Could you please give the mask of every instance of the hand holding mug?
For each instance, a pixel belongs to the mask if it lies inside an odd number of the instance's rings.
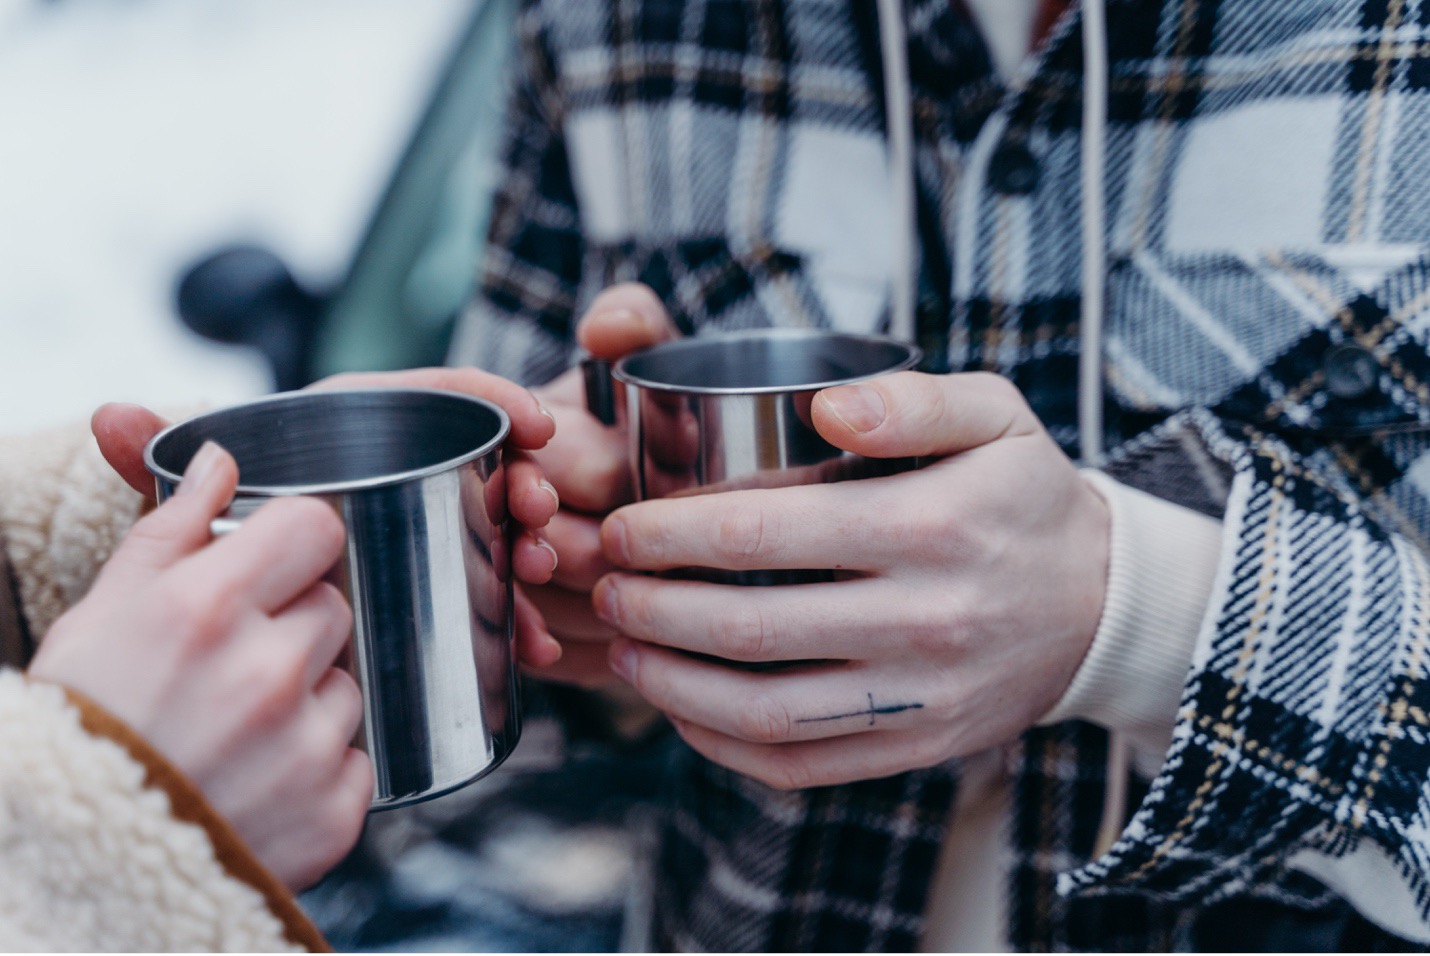
[[[241,476],[224,525],[240,524],[268,501],[300,495],[316,497],[342,519],[346,540],[334,580],[354,608],[350,664],[365,701],[362,744],[374,765],[373,809],[391,808],[438,796],[488,774],[512,752],[520,735],[505,448],[511,417],[491,402],[447,390],[368,388],[291,391],[208,412],[165,429],[145,447],[145,466],[154,474],[161,501],[183,488],[182,473],[204,441],[214,441],[234,455]]]
[[[914,456],[938,459],[918,471],[842,483],[738,491],[644,502],[616,510],[602,526],[603,553],[622,570],[602,578],[593,597],[602,618],[629,638],[612,645],[611,664],[649,701],[668,715],[688,744],[714,761],[780,788],[802,788],[884,776],[975,752],[1013,738],[1051,708],[1069,684],[1097,629],[1106,583],[1109,519],[1103,500],[1081,479],[1010,382],[985,374],[938,376],[904,373],[820,392],[811,409],[815,427],[834,446],[868,457]],[[735,571],[821,568],[840,572],[833,582],[754,588],[632,574],[694,566]],[[751,673],[684,652],[747,662],[818,661],[784,669]]]
[[[317,389],[369,387],[442,389],[486,399],[502,407],[511,420],[506,478],[507,507],[512,518],[525,530],[515,537],[511,566],[518,580],[539,583],[549,580],[556,555],[542,530],[558,508],[556,494],[528,453],[545,445],[553,435],[556,423],[531,392],[495,375],[471,368],[431,368],[392,372],[352,373],[334,376],[312,386]],[[169,423],[149,410],[134,405],[109,404],[96,411],[91,425],[102,453],[119,474],[140,493],[152,499],[155,482],[143,464],[143,447]],[[537,615],[523,612],[519,601],[517,619],[517,654],[521,660],[540,667],[560,657],[560,646],[547,635]]]
[[[590,592],[598,580],[613,568],[601,553],[599,522],[611,510],[631,500],[627,439],[622,429],[603,425],[587,408],[580,371],[573,369],[535,392],[557,420],[556,438],[532,455],[553,484],[563,506],[546,527],[546,535],[559,557],[549,586],[521,585],[528,603],[541,614],[545,627],[563,647],[560,661],[535,671],[542,678],[589,687],[619,685],[607,662],[607,649],[616,632],[598,619],[592,610]],[[678,335],[674,325],[653,292],[643,285],[623,284],[598,294],[577,328],[578,341],[590,354],[610,361]]]
[[[309,885],[340,860],[358,838],[373,789],[372,767],[364,754],[348,746],[363,714],[358,688],[348,673],[331,666],[347,643],[353,615],[337,590],[322,580],[343,548],[343,526],[331,508],[311,499],[293,498],[266,504],[230,536],[211,542],[209,522],[229,506],[238,472],[229,455],[211,444],[195,455],[179,494],[136,523],[85,598],[52,626],[28,671],[32,677],[61,684],[87,695],[140,734],[201,789],[267,867],[294,889]]]

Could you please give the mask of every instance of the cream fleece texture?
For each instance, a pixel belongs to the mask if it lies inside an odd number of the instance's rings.
[[[0,950],[294,951],[281,923],[255,888],[228,873],[216,858],[213,840],[203,827],[175,818],[165,791],[145,785],[146,768],[118,743],[86,732],[77,711],[60,688],[26,681],[17,671],[0,671]],[[86,428],[75,428],[30,436],[0,438],[0,526],[31,633],[39,640],[62,613],[86,594],[102,565],[136,517],[142,500],[104,462]]]
[[[0,532],[4,535],[31,633],[39,640],[55,619],[87,593],[99,569],[136,518],[142,500],[104,461],[86,427],[78,426],[29,436],[0,438]]]
[[[144,786],[145,770],[117,743],[85,733],[77,713],[58,687],[28,682],[17,671],[0,671],[0,950],[243,951],[293,951],[279,922],[256,890],[228,875],[216,859],[210,839],[201,827],[174,819],[165,793]]]

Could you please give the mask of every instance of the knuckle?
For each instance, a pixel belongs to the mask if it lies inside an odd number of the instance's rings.
[[[775,697],[762,695],[752,698],[738,716],[736,725],[738,734],[745,739],[757,743],[778,743],[786,741],[792,736],[793,720],[787,707]]]
[[[190,649],[201,650],[209,649],[225,640],[234,630],[233,624],[239,613],[237,597],[232,591],[222,588],[188,588],[177,586],[166,589],[163,597],[177,637]]]
[[[990,623],[997,627],[997,617],[989,615],[979,602],[976,595],[970,598],[953,595],[946,597],[928,612],[928,625],[931,631],[938,630],[942,635],[941,644],[945,657],[951,652],[961,655],[977,645],[983,635],[988,633]]]
[[[354,620],[352,608],[341,590],[329,582],[321,581],[314,585],[315,597],[323,613],[335,629],[351,630]]]
[[[775,630],[768,612],[752,601],[743,601],[736,605],[717,638],[725,655],[737,660],[759,661],[767,659]]]
[[[270,653],[260,658],[250,665],[246,686],[250,689],[248,696],[252,704],[254,721],[261,726],[272,726],[288,720],[298,709],[305,687],[301,656],[295,653]]]
[[[301,509],[299,513],[304,532],[321,545],[323,552],[336,557],[342,550],[345,543],[346,533],[342,520],[331,506],[315,498],[303,497],[294,500],[295,507]]]
[[[1041,430],[1041,425],[1032,413],[1022,392],[1013,381],[1001,375],[989,372],[975,373],[977,385],[984,394],[986,403],[999,409],[1006,418],[1002,435],[1016,435]],[[945,392],[942,399],[947,405],[953,402],[952,396]]]
[[[603,502],[616,500],[624,489],[628,479],[628,465],[618,456],[606,455],[592,456],[586,477],[587,496]]]
[[[897,549],[901,554],[915,555],[922,554],[933,533],[927,512],[909,507],[907,502],[892,498],[883,503],[884,507],[878,508],[874,524],[861,529],[867,533],[880,535],[897,544]]]
[[[631,581],[622,586],[613,588],[616,615],[623,631],[640,636],[649,636],[656,629],[657,615],[653,597],[647,588],[637,581]]]
[[[771,557],[778,553],[779,522],[777,517],[757,508],[743,508],[721,516],[717,525],[717,545],[719,554],[732,565],[743,567]]]
[[[338,738],[335,730],[329,725],[315,726],[309,721],[294,749],[293,758],[298,765],[310,769],[336,767],[339,763],[337,746]]]
[[[565,473],[553,471],[553,481],[563,508],[590,513],[607,513],[623,499],[629,482],[628,466],[621,456],[594,449],[588,454],[584,455]]]
[[[362,721],[364,705],[361,691],[355,679],[345,670],[334,668],[331,673],[336,688],[335,692],[340,698],[337,708],[339,737],[344,741],[350,741]]]
[[[372,798],[374,787],[374,773],[369,758],[360,751],[349,749],[347,758],[353,765],[352,771],[345,775],[339,810],[339,819],[347,821],[347,826],[342,837],[342,852],[346,852],[356,840],[362,829]]]
[[[1004,400],[1015,399],[1021,399],[1021,393],[1010,379],[993,372],[981,371],[969,373],[968,382],[986,391],[993,397]]]
[[[351,735],[342,733],[343,728],[335,721],[324,721],[321,725],[312,727],[304,736],[300,750],[302,759],[307,766],[335,768],[339,767],[349,747]]]
[[[310,543],[323,553],[338,556],[345,542],[345,530],[341,519],[331,506],[316,498],[303,496],[276,499],[265,504],[261,510],[269,513],[270,519],[280,523],[292,531],[300,533],[303,541]]]
[[[944,655],[956,644],[958,614],[956,610],[937,608],[929,608],[921,604],[912,604],[902,624],[908,649],[920,659],[935,660]]]
[[[183,518],[169,502],[165,502],[149,514],[141,518],[132,525],[125,538],[124,550],[144,549],[152,546],[167,544],[184,530]]]

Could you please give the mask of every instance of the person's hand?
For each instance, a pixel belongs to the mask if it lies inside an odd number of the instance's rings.
[[[228,507],[237,481],[237,468],[228,453],[209,442],[191,461],[177,495],[135,524],[84,599],[52,625],[29,669],[30,677],[60,684],[84,694],[135,730],[199,787],[265,865],[295,890],[312,883],[342,858],[360,834],[375,784],[368,756],[349,746],[363,715],[360,692],[352,677],[332,665],[348,641],[353,615],[337,589],[322,579],[343,552],[343,524],[331,507],[311,498],[283,498],[264,505],[231,534],[212,541],[208,523]]]
[[[508,512],[523,529],[516,537],[511,564],[518,580],[539,584],[549,581],[558,557],[542,530],[558,509],[557,493],[527,452],[543,447],[552,437],[556,422],[530,391],[500,377],[473,368],[428,368],[392,372],[350,373],[333,376],[315,384],[312,388],[430,388],[462,393],[489,400],[503,408],[512,422],[505,467]],[[91,427],[106,460],[135,490],[152,499],[155,483],[143,464],[143,449],[150,439],[168,424],[163,418],[140,406],[109,403],[94,413]],[[547,666],[561,655],[560,645],[547,634],[538,614],[518,597],[516,612],[516,651],[519,659],[534,666]]]
[[[588,687],[618,684],[607,663],[607,649],[616,633],[595,616],[589,595],[597,580],[613,569],[601,553],[599,520],[616,507],[631,500],[626,435],[618,428],[605,426],[586,409],[580,370],[571,370],[536,392],[557,419],[556,438],[532,455],[555,486],[562,505],[545,530],[559,557],[550,586],[522,586],[526,600],[539,609],[549,633],[562,644],[561,660],[534,672],[541,678]],[[678,334],[656,295],[644,285],[626,284],[607,289],[598,295],[576,329],[579,343],[591,354],[610,361]]]
[[[840,578],[830,583],[745,588],[616,572],[600,580],[593,599],[603,619],[630,638],[612,643],[611,664],[653,705],[666,713],[691,747],[718,763],[780,788],[801,788],[881,777],[966,755],[1012,739],[1053,707],[1070,683],[1098,627],[1106,584],[1110,522],[1106,506],[1049,437],[1014,386],[997,376],[901,374],[824,391],[813,402],[814,425],[832,445],[870,457],[938,457],[925,468],[888,477],[821,485],[741,491],[638,503],[613,512],[601,529],[606,557],[629,571],[660,571],[691,566],[730,569],[834,569]],[[682,651],[744,662],[805,662],[755,673]]]

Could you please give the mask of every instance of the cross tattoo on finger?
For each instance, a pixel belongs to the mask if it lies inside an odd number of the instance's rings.
[[[919,702],[876,706],[872,692],[867,692],[868,705],[865,709],[825,716],[799,719],[795,723],[803,723],[822,722],[846,719],[851,717],[868,716],[868,726],[876,726],[877,715],[886,715],[899,713],[910,710],[922,709],[924,705]]]

